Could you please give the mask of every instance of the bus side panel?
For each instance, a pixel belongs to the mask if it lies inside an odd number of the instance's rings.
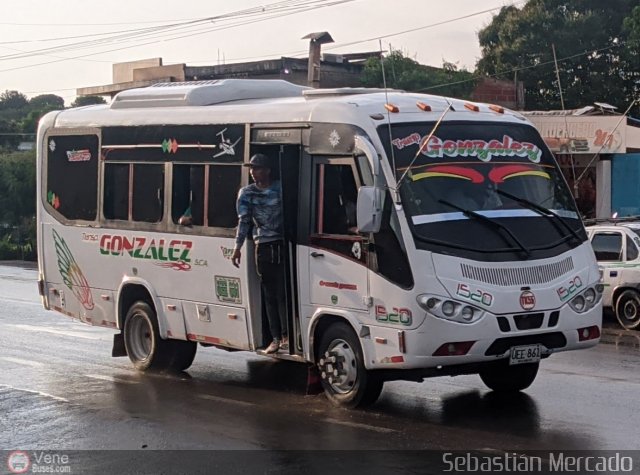
[[[108,289],[97,288],[91,285],[91,278],[94,272],[94,261],[85,241],[88,234],[77,228],[43,222],[40,226],[42,234],[41,268],[44,269],[45,287],[49,303],[51,309],[93,325],[103,326],[112,328],[116,328],[114,292]],[[40,215],[49,217],[44,211]]]
[[[247,350],[251,349],[248,330],[247,314],[242,308],[193,302],[184,302],[184,308],[187,336],[189,340]]]

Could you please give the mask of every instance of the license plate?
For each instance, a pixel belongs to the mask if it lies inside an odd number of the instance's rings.
[[[534,363],[540,361],[541,357],[541,345],[537,344],[530,345],[516,346],[511,348],[509,364],[512,365],[528,363]]]

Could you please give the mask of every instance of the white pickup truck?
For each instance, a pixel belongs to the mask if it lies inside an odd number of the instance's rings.
[[[613,310],[620,325],[626,329],[640,329],[640,217],[634,217],[591,221],[592,225],[587,221],[587,231],[597,260],[601,268],[604,286],[603,301],[604,306]]]

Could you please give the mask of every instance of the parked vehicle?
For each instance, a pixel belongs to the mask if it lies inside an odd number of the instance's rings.
[[[604,287],[603,298],[603,306],[612,310],[621,326],[626,329],[640,329],[640,217],[589,220],[587,230],[597,260],[601,268]]]

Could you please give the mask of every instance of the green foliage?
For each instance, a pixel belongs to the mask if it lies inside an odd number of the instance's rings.
[[[71,105],[71,107],[78,107],[97,104],[104,104],[106,103],[105,99],[99,96],[78,96],[75,100]]]
[[[19,152],[0,155],[0,224],[14,226],[20,224],[22,218],[35,215],[36,177],[36,155],[34,150],[30,152]]]
[[[551,45],[555,46],[566,109],[592,104],[596,101],[611,103],[624,111],[640,91],[640,55],[640,8],[635,0],[611,0],[604,2],[597,0],[530,0],[520,9],[513,6],[504,7],[479,34],[482,56],[477,65],[478,71],[511,80],[518,69],[517,78],[525,83],[527,109],[559,109],[561,105]]]
[[[0,110],[15,109],[21,109],[27,106],[28,102],[28,98],[23,94],[17,91],[13,90],[7,90],[0,94]]]
[[[36,196],[36,157],[35,152],[19,152],[21,153],[0,154],[0,259],[35,259],[36,239],[35,214]]]
[[[634,8],[629,16],[625,19],[623,23],[624,33],[628,35],[629,40],[634,41],[640,41],[640,4]]]
[[[0,116],[0,150],[6,149],[13,150],[22,139],[22,135],[12,135],[21,133],[20,125],[17,121]]]
[[[30,108],[34,110],[53,110],[64,109],[64,100],[62,97],[52,94],[42,94],[34,97],[30,99],[29,104]]]
[[[0,260],[27,260],[36,261],[36,244],[35,221],[35,216],[32,221],[23,227],[18,227],[10,229],[4,229],[0,231]]]
[[[463,98],[469,98],[475,84],[473,80],[473,74],[465,70],[459,70],[455,64],[444,62],[442,69],[423,65],[397,51],[393,51],[384,58],[384,71],[387,87],[414,92],[427,92],[440,95]],[[377,58],[370,58],[366,63],[362,75],[362,84],[367,87],[384,87],[382,67],[381,61]]]
[[[64,98],[53,94],[45,94],[33,97],[30,101],[24,94],[17,91],[6,91],[0,95],[0,134],[5,134],[0,136],[0,149],[11,150],[15,150],[20,141],[30,141],[35,139],[35,134],[37,130],[37,125],[41,117],[50,111],[64,109]]]

